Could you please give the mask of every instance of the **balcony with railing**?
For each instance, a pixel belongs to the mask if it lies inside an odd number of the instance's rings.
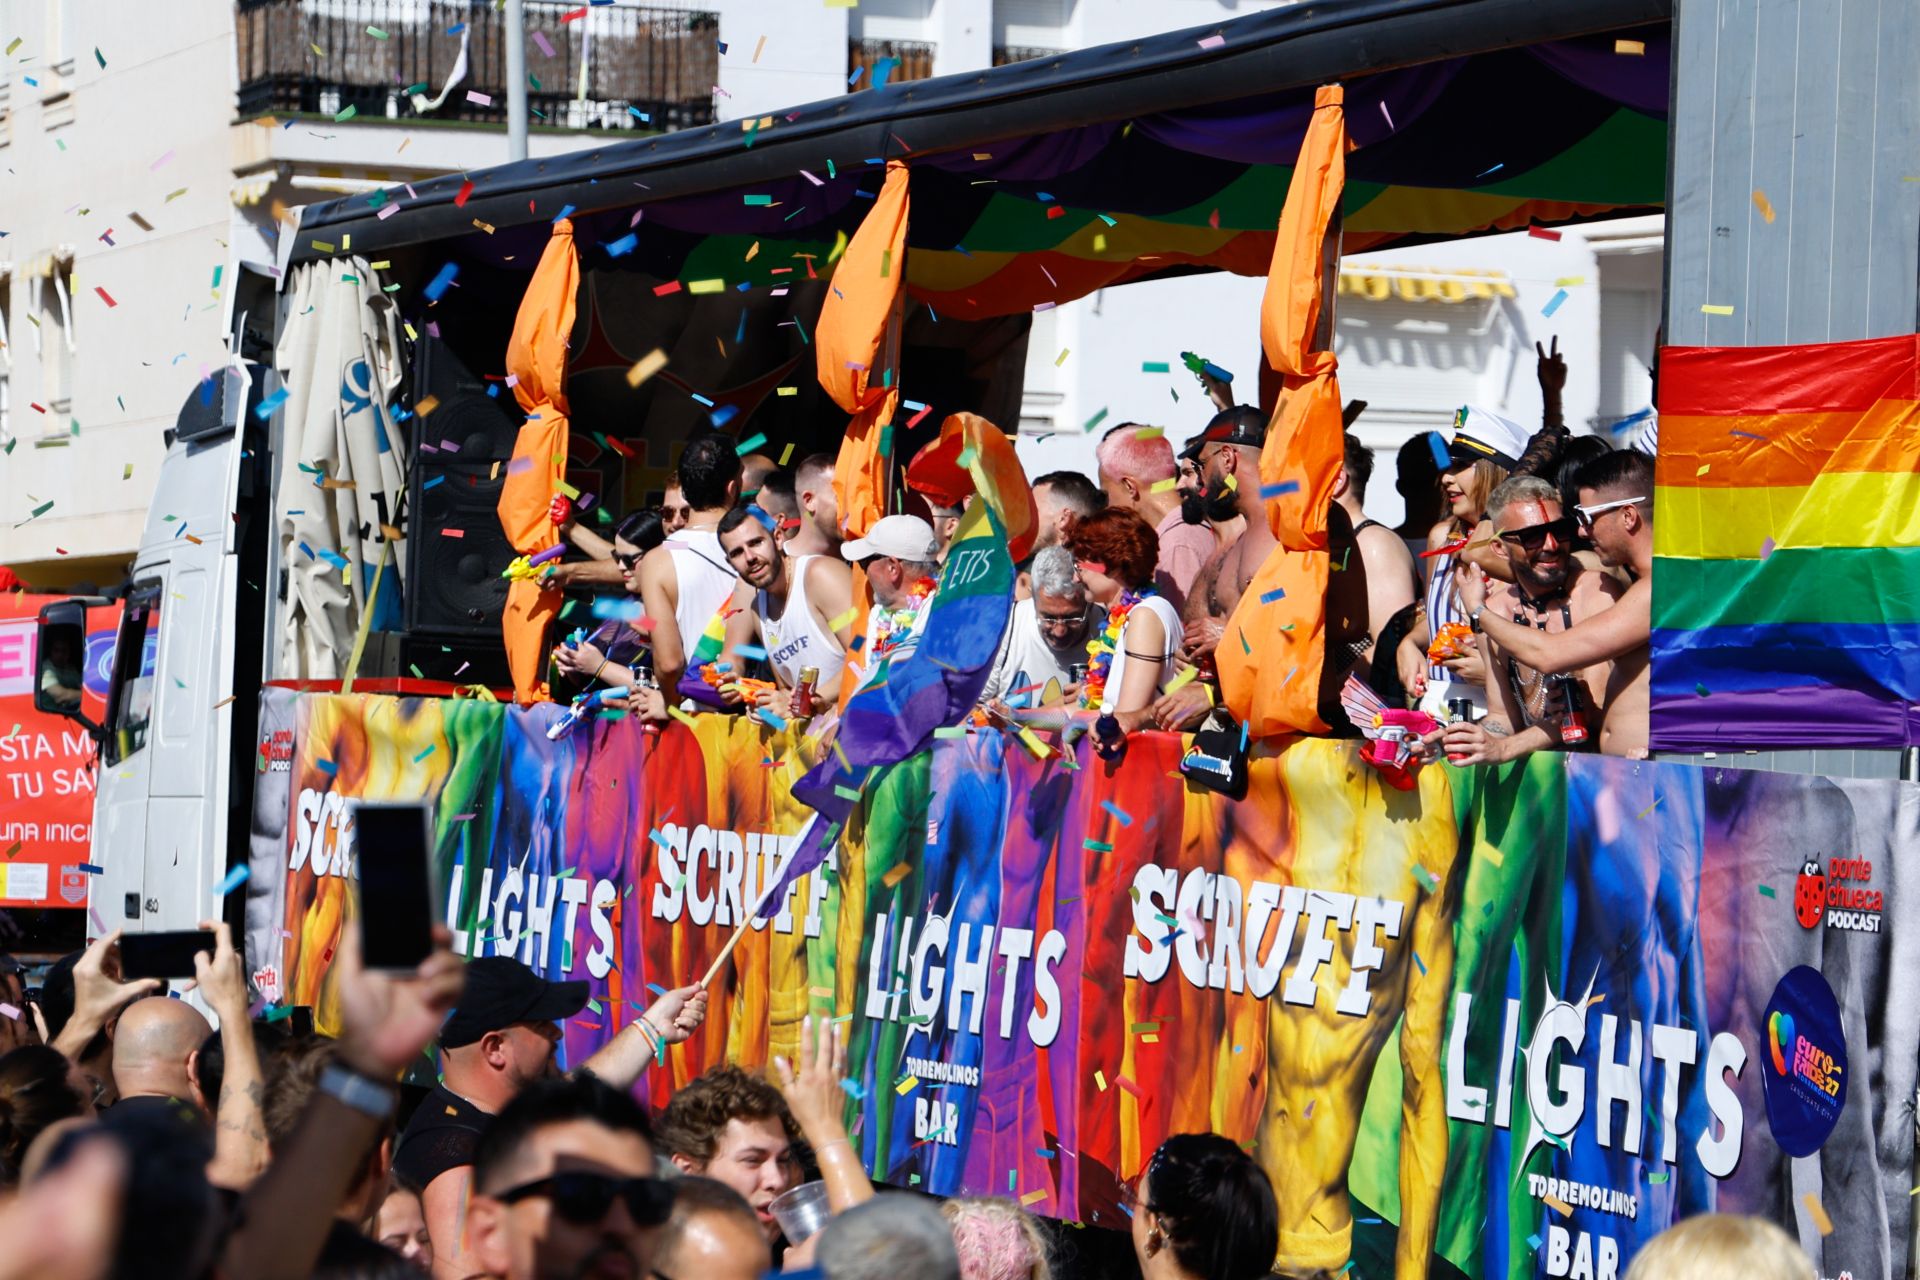
[[[928,42],[874,39],[855,39],[849,42],[849,92],[892,83],[927,79],[933,77],[936,46]]]
[[[348,119],[425,119],[503,125],[506,118],[505,12],[487,0],[238,0],[236,16],[240,119],[299,112]],[[719,68],[719,17],[714,11],[527,1],[525,11],[529,107],[533,124],[567,128],[668,130],[712,123]]]

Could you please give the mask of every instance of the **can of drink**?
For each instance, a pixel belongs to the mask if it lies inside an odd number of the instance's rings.
[[[807,717],[813,715],[813,701],[820,674],[819,667],[804,667],[800,670],[798,680],[793,690],[792,707],[795,717]]]
[[[1069,671],[1069,682],[1075,685],[1083,685],[1086,678],[1089,666],[1084,663],[1071,664]]]
[[[1472,700],[1468,698],[1454,698],[1447,701],[1447,707],[1450,719],[1459,722],[1471,722],[1474,717],[1475,706]]]

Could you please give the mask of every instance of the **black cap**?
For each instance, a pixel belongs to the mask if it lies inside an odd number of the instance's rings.
[[[1238,405],[1215,415],[1201,433],[1193,438],[1181,452],[1180,456],[1196,461],[1202,448],[1209,443],[1219,443],[1260,448],[1264,446],[1268,419],[1258,408],[1250,405]]]
[[[561,1021],[579,1012],[587,1003],[589,986],[584,980],[558,982],[542,979],[521,962],[505,955],[476,958],[467,965],[466,986],[460,1002],[443,1027],[439,1039],[442,1048],[457,1048],[477,1042],[487,1033],[518,1023]]]

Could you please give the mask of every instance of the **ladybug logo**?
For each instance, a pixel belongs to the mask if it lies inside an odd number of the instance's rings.
[[[1794,897],[1795,914],[1799,923],[1806,929],[1813,929],[1821,922],[1826,896],[1826,879],[1817,860],[1804,863],[1796,882]]]

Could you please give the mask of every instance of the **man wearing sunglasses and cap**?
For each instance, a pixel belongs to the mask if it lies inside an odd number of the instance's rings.
[[[486,956],[467,964],[464,994],[440,1031],[442,1079],[415,1111],[397,1145],[392,1167],[396,1178],[419,1192],[434,1251],[436,1276],[463,1277],[475,1272],[462,1229],[481,1137],[525,1090],[558,1075],[555,1051],[561,1039],[560,1022],[580,1012],[589,996],[586,981],[548,981],[511,956]],[[664,1045],[685,1041],[705,1018],[706,992],[690,987],[665,993],[579,1068],[618,1089],[628,1089]]]
[[[1605,661],[1566,672],[1547,671],[1514,655],[1492,632],[1509,619],[1513,630],[1538,637],[1547,648],[1580,623],[1609,609],[1621,591],[1611,576],[1581,565],[1572,553],[1577,521],[1562,514],[1558,489],[1540,478],[1522,475],[1506,480],[1490,495],[1487,512],[1495,533],[1494,553],[1510,567],[1515,582],[1487,589],[1483,575],[1472,569],[1463,575],[1462,593],[1473,629],[1481,633],[1491,714],[1481,721],[1457,720],[1442,731],[1449,760],[1461,764],[1502,762],[1542,749],[1590,749],[1611,665]]]
[[[520,1094],[495,1118],[474,1153],[474,1194],[467,1216],[474,1263],[459,1274],[513,1280],[606,1276],[607,1280],[643,1280],[651,1274],[657,1240],[674,1204],[671,1184],[658,1178],[652,1133],[644,1110],[629,1094],[591,1077],[538,1083]]]
[[[1510,622],[1491,600],[1483,600],[1484,583],[1463,584],[1462,591],[1471,611],[1483,608],[1479,619],[1488,638],[1518,659],[1552,676],[1611,663],[1610,674],[1603,694],[1600,750],[1607,754],[1644,758],[1648,744],[1648,664],[1651,606],[1653,459],[1633,451],[1615,451],[1590,461],[1575,474],[1575,486],[1580,498],[1575,517],[1608,566],[1627,569],[1634,580],[1614,606],[1579,620],[1562,635],[1545,635]]]

